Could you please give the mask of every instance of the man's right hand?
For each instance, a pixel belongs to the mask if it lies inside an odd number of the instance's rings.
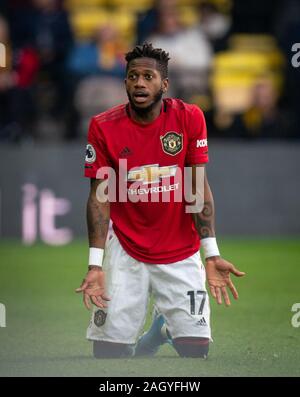
[[[111,300],[107,296],[105,292],[105,274],[101,268],[97,266],[92,266],[88,272],[80,287],[76,289],[76,292],[79,293],[83,292],[83,301],[87,309],[90,310],[91,306],[90,301],[98,307],[101,308],[106,308],[107,304],[104,302]]]

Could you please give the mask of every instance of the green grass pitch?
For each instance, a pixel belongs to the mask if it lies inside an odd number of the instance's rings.
[[[240,293],[240,299],[229,308],[212,303],[212,321],[213,339],[208,360],[178,358],[171,346],[164,345],[154,358],[99,360],[92,359],[91,344],[85,340],[85,333],[89,320],[89,313],[83,306],[80,296],[74,293],[75,288],[79,285],[85,273],[87,257],[87,244],[80,240],[66,247],[52,248],[40,244],[33,247],[24,247],[14,242],[1,242],[0,247],[0,302],[6,306],[6,328],[0,328],[0,376],[95,376],[99,377],[163,376],[300,376],[300,328],[294,328],[291,323],[292,315],[291,308],[293,304],[300,301],[300,239],[221,239],[219,244],[225,258],[232,261],[239,269],[248,272],[245,278],[234,281]]]

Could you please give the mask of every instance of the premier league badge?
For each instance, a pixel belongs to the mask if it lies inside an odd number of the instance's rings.
[[[85,162],[88,163],[93,163],[96,159],[96,152],[92,144],[87,144],[86,149],[86,153]]]
[[[183,134],[171,131],[172,132],[167,132],[165,135],[160,137],[161,138],[162,148],[165,153],[173,156],[177,154],[182,151],[183,145]]]

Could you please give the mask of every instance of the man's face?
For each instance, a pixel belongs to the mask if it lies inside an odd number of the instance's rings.
[[[138,113],[146,113],[153,109],[153,107],[161,100],[163,93],[167,92],[168,84],[168,79],[164,79],[162,80],[160,72],[157,68],[157,63],[155,59],[147,58],[138,58],[130,62],[125,82],[127,94],[132,108]]]

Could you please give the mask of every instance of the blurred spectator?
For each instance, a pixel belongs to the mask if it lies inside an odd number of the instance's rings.
[[[68,71],[72,73],[75,78],[81,78],[88,75],[104,75],[122,78],[124,77],[124,69],[125,65],[124,60],[125,47],[120,43],[118,32],[113,25],[106,25],[100,27],[96,32],[94,37],[91,40],[75,44],[67,62]]]
[[[74,43],[68,14],[64,9],[64,0],[0,0],[0,12],[6,19],[0,17],[0,41],[6,44],[7,66],[0,69],[0,139],[13,141],[44,136],[48,139],[75,138],[85,132],[87,120],[94,114],[125,100],[121,79],[124,77],[124,54],[126,50],[119,33],[109,24],[98,30],[90,41]],[[146,40],[170,52],[169,76],[172,81],[170,95],[181,98],[186,101],[209,100],[209,74],[214,52],[227,49],[227,38],[233,32],[243,33],[274,32],[287,59],[287,82],[283,98],[279,98],[278,94],[268,77],[260,79],[254,89],[252,105],[244,114],[238,115],[216,108],[216,103],[212,102],[206,114],[211,136],[250,138],[266,138],[271,137],[286,138],[295,137],[295,118],[300,122],[299,104],[300,100],[300,68],[292,67],[292,44],[299,42],[300,32],[300,0],[270,0],[234,1],[231,15],[222,14],[217,3],[206,0],[197,3],[199,22],[192,27],[186,28],[181,24],[180,8],[183,4],[176,0],[154,0],[152,8],[138,16],[137,33],[137,43],[141,44]],[[273,19],[277,11],[276,25]]]
[[[177,4],[177,0],[154,0],[153,7],[148,10],[137,15],[137,39],[135,43],[140,44],[144,43],[149,36],[155,33],[158,29],[158,23],[159,15],[161,10],[172,10],[176,8]]]
[[[94,37],[89,41],[75,43],[66,64],[68,72],[68,77],[73,94],[73,102],[69,112],[69,130],[73,134],[69,133],[68,138],[73,138],[77,136],[82,136],[86,132],[88,120],[93,114],[98,113],[121,102],[124,97],[123,80],[125,76],[125,65],[124,54],[126,50],[115,27],[108,24],[99,28],[95,33]]]
[[[194,68],[207,69],[210,67],[212,56],[212,50],[210,45],[201,31],[198,27],[194,28],[184,28],[181,24],[179,10],[176,8],[168,8],[160,10],[158,22],[158,29],[156,33],[146,39],[154,44],[155,47],[163,48],[170,52],[171,58],[170,65],[170,69],[175,68],[196,69]]]
[[[259,80],[254,88],[253,97],[253,106],[243,116],[243,120],[246,130],[247,137],[274,138],[290,138],[294,136],[293,128],[294,126],[294,121],[292,115],[283,108],[279,106],[279,93],[275,88],[271,80],[272,79],[264,78]]]
[[[60,69],[73,43],[73,36],[71,30],[67,13],[60,5],[61,2],[57,0],[32,0],[36,8],[36,14],[34,32],[35,40],[40,56],[43,67],[49,68],[49,71],[54,73]]]
[[[11,49],[9,40],[8,25],[5,19],[0,16],[0,43],[5,44],[5,49],[6,67],[0,67],[0,136],[1,140],[8,138],[9,133],[8,131],[8,127],[13,120],[13,116],[11,106],[11,89],[14,85],[11,70]]]
[[[107,110],[108,108],[127,102],[127,97],[123,81],[117,78],[112,77],[94,76],[90,76],[81,80],[75,92],[74,99],[74,105],[76,113],[77,113],[78,121],[76,128],[77,137],[82,137],[85,141],[89,123],[91,117],[94,115]]]
[[[42,72],[41,79],[53,85],[52,89],[54,90],[53,102],[50,106],[49,112],[56,118],[65,114],[67,105],[70,99],[66,76],[65,62],[73,43],[73,37],[67,12],[62,7],[62,2],[58,0],[32,0],[35,7],[35,20],[33,30],[34,38],[39,54]]]
[[[35,17],[34,8],[31,0],[2,0],[3,3],[5,3],[5,14],[8,20],[10,28],[10,34],[12,46],[15,49],[22,48],[29,43],[33,43],[34,39],[34,33]]]
[[[290,111],[280,106],[279,101],[280,97],[278,92],[275,88],[271,79],[267,77],[263,77],[257,81],[253,91],[252,106],[243,114],[237,116],[219,113],[215,113],[214,118],[214,123],[219,129],[219,136],[237,138],[260,139],[271,139],[269,138],[282,139],[291,138],[295,137],[295,119]]]
[[[166,7],[159,10],[158,29],[156,33],[148,38],[147,41],[151,42],[155,47],[162,48],[170,53],[171,59],[169,64],[170,78],[173,82],[174,91],[171,95],[180,97],[184,100],[188,101],[190,97],[196,93],[200,94],[206,91],[208,86],[208,73],[212,59],[212,48],[205,36],[198,26],[190,28],[183,28],[180,22],[179,9]]]
[[[231,19],[229,15],[225,15],[218,11],[216,5],[208,1],[202,1],[199,6],[200,20],[200,28],[206,36],[213,46],[215,52],[223,50],[227,47],[227,41],[229,33],[231,26]]]
[[[7,67],[0,70],[0,136],[2,140],[10,140],[12,141],[21,140],[32,136],[35,108],[33,97],[33,89],[39,69],[39,59],[36,51],[32,46],[28,45],[12,52],[8,26],[6,20],[0,17],[0,42],[4,43],[6,47],[7,59]]]

